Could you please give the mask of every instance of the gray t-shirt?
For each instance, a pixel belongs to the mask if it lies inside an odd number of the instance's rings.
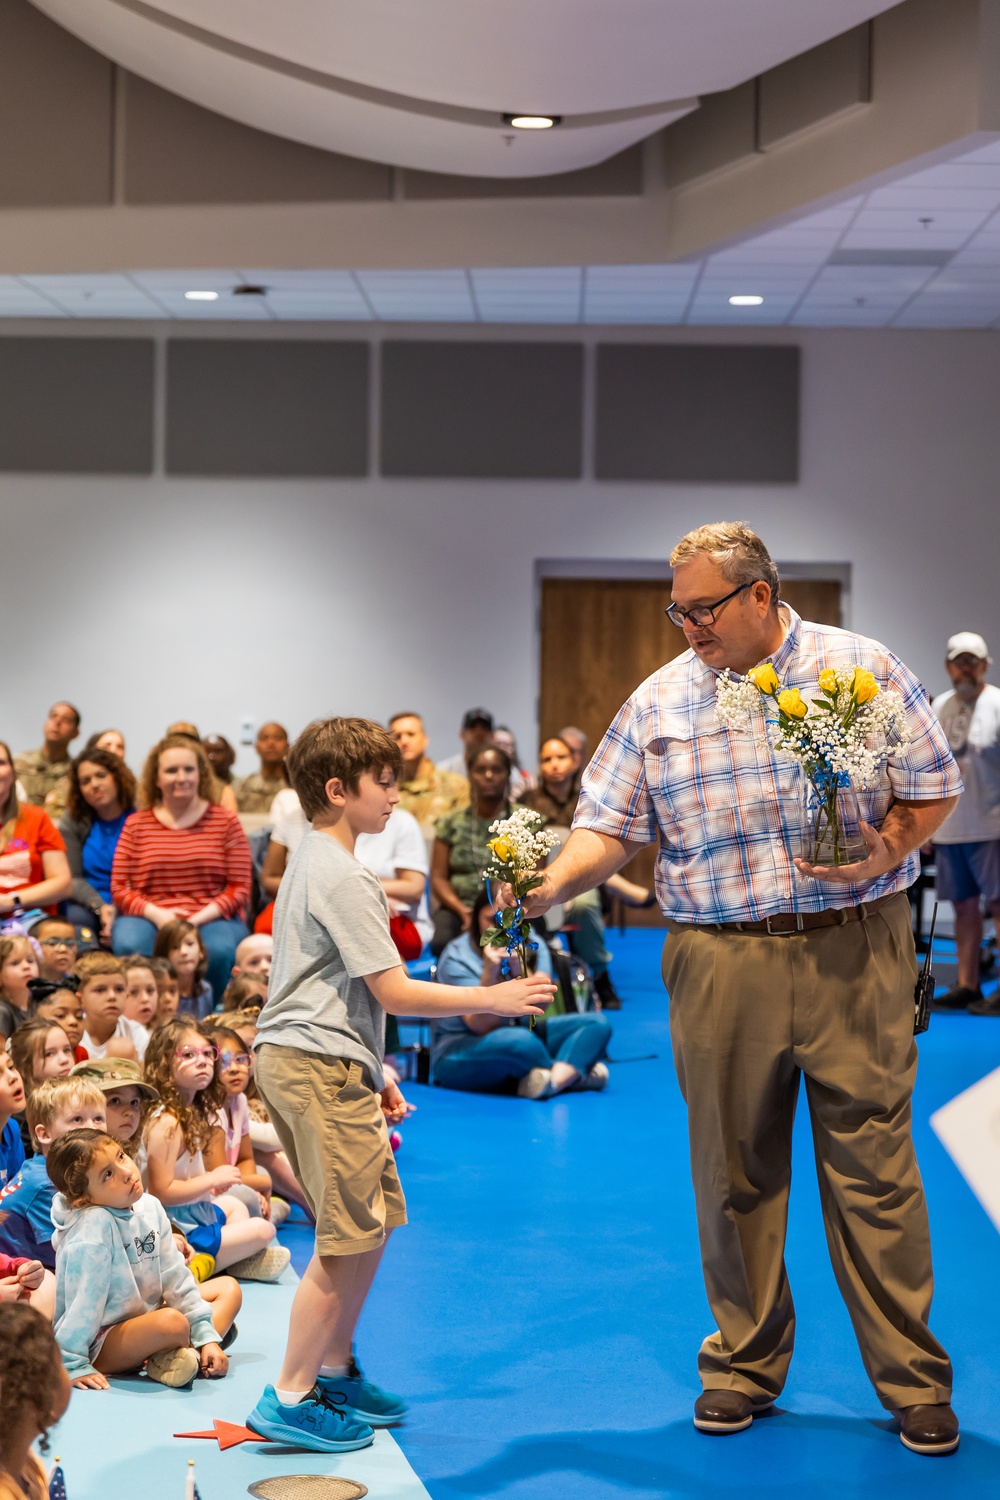
[[[382,1059],[384,1052],[385,1014],[361,976],[394,968],[402,961],[389,933],[389,905],[377,877],[326,832],[309,831],[290,860],[280,885],[274,912],[274,953],[269,982],[269,997],[259,1017],[257,1042],[287,1046],[363,1063],[376,1090],[383,1087]]]
[[[940,844],[993,841],[1000,838],[1000,688],[986,683],[972,704],[966,703],[952,690],[937,696],[931,704],[944,729],[962,775],[964,789],[954,810],[934,835],[934,842]]]

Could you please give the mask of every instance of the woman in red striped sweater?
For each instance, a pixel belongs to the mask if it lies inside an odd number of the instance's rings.
[[[119,913],[113,927],[112,944],[115,954],[152,954],[156,932],[168,922],[183,918],[198,928],[208,956],[207,976],[217,1002],[230,976],[237,944],[248,934],[243,916],[251,890],[251,861],[249,845],[236,815],[210,801],[211,771],[201,747],[182,735],[169,735],[153,748],[147,759],[140,789],[140,809],[125,822],[115,853],[111,883],[113,901]]]

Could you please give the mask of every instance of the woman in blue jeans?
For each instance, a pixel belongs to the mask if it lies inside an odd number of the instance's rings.
[[[601,1013],[571,1013],[536,1022],[532,1031],[527,1024],[482,1014],[443,1019],[432,1024],[432,1069],[436,1085],[464,1091],[497,1091],[514,1084],[520,1098],[546,1099],[569,1090],[603,1090],[608,1080],[608,1068],[603,1061],[611,1038],[611,1025]],[[501,983],[500,966],[505,950],[479,947],[479,937],[492,923],[492,907],[484,888],[474,902],[469,931],[450,942],[440,956],[437,977],[442,983],[474,986]],[[539,969],[550,974],[553,966],[547,946],[540,942],[537,955]]]

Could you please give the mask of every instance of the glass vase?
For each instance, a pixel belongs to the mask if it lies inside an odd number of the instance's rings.
[[[798,856],[814,866],[832,867],[856,863],[866,859],[868,851],[860,826],[861,816],[857,794],[849,782],[841,784],[836,780],[817,782],[802,774],[800,838]]]

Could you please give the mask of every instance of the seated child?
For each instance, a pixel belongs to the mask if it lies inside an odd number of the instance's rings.
[[[143,1189],[139,1168],[114,1138],[99,1129],[74,1130],[55,1143],[49,1157],[49,1171],[58,1193],[51,1208],[57,1254],[55,1332],[67,1371],[77,1389],[108,1389],[108,1376],[146,1368],[146,1377],[169,1386],[186,1386],[199,1371],[211,1379],[225,1376],[229,1361],[218,1340],[228,1327],[218,1328],[178,1250],[162,1205]]]
[[[266,1000],[270,970],[273,957],[273,938],[270,934],[252,933],[242,940],[236,948],[232,973],[232,980],[245,979],[255,987],[261,1003]]]
[[[227,1192],[243,1178],[238,1168],[224,1163],[206,1172],[203,1155],[218,1127],[218,1113],[226,1094],[215,1078],[216,1048],[196,1021],[181,1016],[153,1031],[147,1051],[144,1078],[158,1091],[161,1102],[152,1109],[145,1130],[148,1186],[196,1250],[213,1255],[219,1270],[231,1268],[235,1276],[258,1281],[275,1281],[291,1259],[287,1248],[274,1244],[275,1227],[263,1218],[252,1218],[245,1205]]]
[[[85,1061],[87,1054],[86,1049],[81,1046],[85,1023],[84,1013],[78,994],[78,982],[73,974],[56,983],[39,978],[29,980],[30,1006],[29,1014],[32,1018],[39,1017],[49,1020],[52,1024],[61,1026],[73,1047],[75,1062]]]
[[[164,924],[158,931],[154,944],[154,956],[168,959],[176,972],[179,994],[179,1012],[191,1015],[200,1021],[215,1009],[212,989],[205,977],[208,966],[207,954],[198,928],[187,921],[179,919]]]
[[[140,1046],[145,1044],[144,1030],[125,1017],[124,1010],[127,989],[124,963],[122,959],[104,951],[94,951],[82,955],[76,966],[75,974],[79,981],[79,996],[85,1019],[85,1031],[81,1042],[91,1059],[108,1055],[138,1059]]]
[[[156,981],[158,998],[157,1009],[152,1025],[158,1026],[174,1018],[177,1012],[179,1001],[179,985],[176,971],[168,959],[153,957],[150,962]]]
[[[38,963],[35,950],[29,938],[23,935],[0,936],[0,1037],[8,1038],[27,1016],[30,1000],[29,981],[38,977]]]
[[[144,1033],[141,1043],[136,1042],[140,1063],[144,1057],[145,1049],[158,1007],[158,992],[156,978],[151,966],[152,960],[140,955],[129,955],[124,958],[126,977],[126,994],[124,1016]]]
[[[74,1076],[88,1079],[104,1092],[105,1098],[107,1130],[135,1160],[139,1161],[142,1151],[142,1125],[149,1106],[160,1101],[157,1091],[143,1079],[142,1071],[138,1064],[130,1059],[104,1058],[85,1063],[74,1069]],[[230,1276],[214,1276],[215,1262],[212,1256],[196,1252],[181,1232],[172,1226],[178,1250],[197,1281],[206,1283],[202,1288],[202,1297],[213,1309],[213,1318],[220,1327],[215,1311],[217,1302],[231,1324],[242,1304],[242,1292],[237,1282]]]
[[[27,1117],[33,1143],[40,1154],[30,1157],[0,1194],[0,1250],[9,1255],[40,1260],[46,1269],[55,1270],[55,1254],[52,1244],[51,1206],[55,1190],[47,1172],[46,1159],[53,1142],[73,1130],[85,1127],[105,1128],[104,1098],[101,1092],[87,1080],[70,1077],[47,1080],[34,1090],[27,1104]]]
[[[39,976],[54,982],[60,981],[71,971],[77,959],[78,941],[76,930],[72,923],[62,917],[46,916],[31,927],[29,935],[40,951]]]
[[[309,1220],[313,1220],[312,1211],[294,1172],[254,1081],[254,1064],[253,1043],[257,1033],[257,1010],[246,1010],[225,1015],[225,1019],[240,1038],[250,1057],[250,1075],[246,1093],[250,1115],[249,1131],[252,1149],[271,1179],[274,1196],[272,1200],[272,1221],[281,1224],[287,1216],[287,1212],[275,1206],[282,1201],[299,1206]]]
[[[250,1081],[250,1054],[239,1035],[211,1017],[203,1026],[219,1050],[216,1066],[216,1077],[225,1091],[225,1099],[217,1119],[222,1129],[214,1138],[205,1156],[209,1166],[225,1161],[241,1170],[242,1184],[231,1190],[246,1203],[248,1194],[256,1198],[260,1213],[266,1218],[271,1218],[271,1180],[267,1172],[258,1166],[255,1160],[250,1134],[250,1111],[245,1091]]]
[[[0,1048],[0,1195],[4,1191],[8,1183],[15,1178],[26,1158],[17,1116],[25,1110],[26,1097],[22,1079],[8,1053]]]
[[[225,989],[220,1003],[222,1016],[227,1016],[231,1013],[249,1008],[255,1008],[259,1011],[265,1000],[261,995],[259,983],[254,979],[241,976],[231,979]]]
[[[64,1028],[40,1016],[25,1022],[14,1034],[8,1044],[8,1052],[21,1077],[27,1095],[48,1078],[68,1076],[75,1063],[72,1045]]]
[[[0,1500],[49,1500],[49,1486],[44,1467],[32,1448],[36,1442],[43,1453],[49,1451],[48,1429],[60,1420],[68,1406],[71,1389],[49,1321],[35,1308],[23,1302],[0,1304]]]

